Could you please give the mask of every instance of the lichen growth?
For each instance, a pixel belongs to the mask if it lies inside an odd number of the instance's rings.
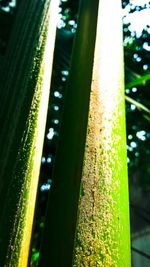
[[[9,186],[6,192],[5,202],[3,208],[2,218],[6,225],[0,225],[0,231],[1,235],[0,240],[1,244],[5,242],[5,246],[1,246],[0,253],[1,258],[0,263],[5,267],[13,266],[18,267],[23,267],[27,266],[33,220],[39,173],[43,143],[46,118],[49,96],[51,69],[53,54],[56,25],[56,20],[51,21],[50,14],[53,18],[52,11],[56,16],[57,9],[53,10],[51,4],[49,7],[49,1],[45,1],[39,8],[39,13],[41,12],[39,20],[40,22],[43,15],[42,26],[36,25],[36,30],[34,43],[29,39],[30,48],[32,56],[33,56],[29,66],[22,72],[18,73],[19,78],[21,79],[21,75],[26,75],[26,82],[13,88],[15,90],[20,92],[20,86],[24,99],[23,103],[18,104],[19,100],[18,94],[15,102],[18,107],[18,110],[14,107],[18,121],[22,116],[25,123],[21,129],[18,129],[21,133],[19,149],[15,148],[17,151],[17,155],[15,159],[15,163],[10,171]],[[24,108],[23,104],[26,104],[26,100],[29,105],[29,113],[24,112]],[[55,7],[58,5],[58,1],[51,1]],[[18,51],[18,57],[21,56]],[[51,26],[51,22],[55,23]],[[51,51],[49,51],[49,47],[51,47]],[[14,125],[11,121],[10,125]],[[40,37],[37,39],[37,34]],[[19,111],[21,115],[16,112]],[[16,131],[17,136],[17,128]]]
[[[84,158],[84,163],[82,177],[82,191],[85,193],[80,195],[78,210],[78,217],[75,242],[74,247],[74,252],[73,267],[130,267],[130,261],[129,223],[128,199],[126,149],[125,138],[125,123],[124,102],[123,79],[123,64],[121,30],[120,25],[121,19],[118,15],[115,27],[117,27],[119,39],[112,41],[112,48],[114,48],[116,43],[117,50],[107,50],[106,46],[107,42],[103,31],[106,25],[101,13],[104,13],[102,9],[108,7],[105,1],[100,1],[100,10],[95,52],[93,75],[91,90],[88,125]]]
[[[113,111],[114,114],[110,113],[109,129],[107,128],[108,118],[105,117],[105,112],[102,108],[103,103],[100,100],[99,93],[99,89],[94,83],[92,94],[91,92],[90,112],[88,126],[88,131],[86,143],[83,172],[82,177],[82,193],[80,195],[78,222],[75,245],[74,260],[73,266],[98,267],[117,267],[126,266],[122,261],[124,251],[123,247],[127,247],[129,242],[128,237],[128,228],[125,223],[129,224],[128,215],[127,182],[126,177],[126,165],[125,159],[126,157],[124,136],[121,136],[122,127],[121,123],[122,115],[118,118],[118,110]],[[127,240],[120,240],[124,237]],[[120,154],[120,151],[123,155],[123,158]],[[127,242],[124,246],[122,243]],[[123,236],[127,233],[127,237]],[[117,109],[114,103],[114,108]],[[118,108],[120,109],[120,103]]]

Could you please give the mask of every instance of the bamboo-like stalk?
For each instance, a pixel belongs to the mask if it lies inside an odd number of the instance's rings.
[[[123,59],[121,17],[121,3],[117,0],[113,1],[101,0],[102,1],[81,0],[78,27],[73,53],[70,76],[66,95],[61,134],[57,152],[54,170],[54,178],[50,194],[43,242],[41,250],[40,267],[72,267],[93,266],[106,267],[130,267],[129,221],[126,154],[125,133],[124,92]]]
[[[21,1],[18,9],[10,40],[3,62],[3,67],[0,74],[1,79],[0,92],[1,96],[0,100],[1,108],[0,123],[1,127],[0,140],[0,162],[1,166],[0,173],[0,266],[5,266],[26,267],[27,265],[33,218],[41,157],[45,127],[49,95],[50,82],[53,54],[58,8],[58,1],[54,0],[40,1],[27,1]]]
[[[117,0],[112,2],[104,0],[99,1],[99,10],[97,27],[96,42],[90,100],[86,141],[83,170],[81,182],[81,190],[79,202],[77,228],[75,241],[73,267],[84,266],[115,267],[130,267],[130,241],[128,191],[126,144],[126,140],[124,96],[123,54],[122,39],[121,3]]]

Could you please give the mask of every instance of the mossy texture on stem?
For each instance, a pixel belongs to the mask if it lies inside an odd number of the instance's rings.
[[[37,190],[39,172],[42,152],[46,118],[49,96],[50,80],[55,36],[58,1],[48,1],[21,1],[17,14],[9,44],[4,59],[3,71],[0,74],[2,78],[2,83],[0,87],[0,91],[2,96],[1,101],[2,111],[0,121],[2,128],[0,139],[1,152],[0,155],[0,160],[2,167],[0,171],[0,266],[11,267],[25,267],[27,266],[32,227],[34,210]]]
[[[122,39],[121,14],[121,5],[119,1],[109,2],[111,1],[101,0],[99,4],[99,12],[94,60],[93,75],[92,80],[88,123],[83,170],[81,182],[82,186],[82,194],[80,194],[76,235],[74,251],[74,256],[73,267],[81,266],[100,267],[130,267],[130,241],[128,193],[127,164],[126,150],[124,92],[123,58]]]

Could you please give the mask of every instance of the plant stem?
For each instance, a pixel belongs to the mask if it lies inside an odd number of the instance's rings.
[[[33,218],[41,157],[49,96],[50,81],[56,25],[58,1],[40,1],[23,0],[19,5],[14,25],[3,63],[3,67],[0,74],[2,82],[0,86],[1,100],[1,111],[0,122],[1,128],[0,145],[1,149],[0,158],[1,167],[0,172],[0,265],[5,266],[26,267],[27,265]]]

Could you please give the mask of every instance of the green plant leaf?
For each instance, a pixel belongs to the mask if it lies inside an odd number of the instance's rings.
[[[142,85],[141,84],[145,85],[145,84],[149,79],[150,81],[150,73],[146,74],[142,76],[141,76],[136,79],[132,81],[127,83],[125,87],[128,88],[128,89],[138,85]]]
[[[150,114],[150,111],[147,107],[140,103],[130,97],[126,96],[125,98],[127,102],[128,102],[135,105],[136,107],[139,111],[143,111],[149,114]]]
[[[125,96],[126,101],[132,104],[134,104],[139,111],[144,112],[143,117],[149,121],[150,121],[150,114],[149,116],[150,112],[150,111],[147,107],[133,99],[131,97]]]

